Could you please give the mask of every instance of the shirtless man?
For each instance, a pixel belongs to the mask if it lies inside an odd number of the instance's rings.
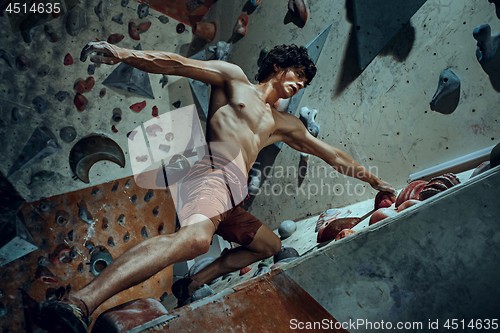
[[[376,190],[395,192],[394,188],[371,173],[343,151],[327,144],[312,136],[298,118],[285,112],[278,112],[275,107],[280,98],[285,99],[290,98],[311,82],[317,72],[304,47],[280,45],[271,50],[263,61],[256,77],[258,84],[252,84],[239,66],[223,61],[202,61],[190,59],[169,52],[129,50],[103,42],[91,42],[83,49],[81,57],[82,62],[90,55],[93,62],[112,65],[122,62],[150,73],[183,76],[211,84],[211,94],[207,124],[207,140],[212,149],[210,156],[195,164],[187,177],[194,174],[186,184],[185,195],[187,202],[178,212],[181,228],[173,234],[156,236],[145,240],[120,256],[89,284],[80,290],[71,292],[63,301],[48,301],[42,304],[42,314],[46,319],[45,327],[51,332],[86,332],[89,315],[102,303],[117,293],[144,281],[173,263],[189,260],[207,252],[215,232],[227,239],[243,245],[228,251],[196,275],[179,280],[172,288],[181,305],[196,288],[218,277],[275,254],[281,249],[280,239],[266,226],[242,209],[238,199],[230,205],[226,202],[236,195],[230,190],[237,184],[246,183],[248,172],[254,163],[260,150],[273,143],[281,141],[298,151],[318,156],[342,174],[357,178],[369,184]],[[197,175],[207,176],[206,169],[229,169],[223,177],[231,179],[225,184],[221,177],[203,178],[204,182],[196,183]],[[240,200],[244,193],[238,193]]]

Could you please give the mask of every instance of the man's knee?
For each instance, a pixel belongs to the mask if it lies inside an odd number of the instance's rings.
[[[197,235],[193,235],[188,243],[192,250],[196,255],[206,254],[209,250],[212,238],[212,235],[206,234],[195,234]]]
[[[278,253],[281,249],[282,243],[281,245],[281,241],[277,236],[276,239],[272,242],[265,248],[264,253],[265,257],[268,257],[273,256]]]

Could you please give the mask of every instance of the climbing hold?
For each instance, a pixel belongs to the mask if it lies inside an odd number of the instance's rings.
[[[297,227],[296,223],[294,221],[290,220],[286,220],[282,222],[281,222],[278,229],[278,232],[281,237],[281,239],[285,239],[289,237],[296,231]]]
[[[42,64],[38,70],[37,74],[39,77],[43,77],[47,76],[50,72],[50,66],[49,66],[45,64],[43,66]]]
[[[130,20],[128,25],[128,29],[129,35],[132,39],[136,40],[140,40],[140,35],[145,32],[149,30],[151,23],[150,21],[146,21],[138,23],[138,22],[134,20]]]
[[[99,161],[106,160],[116,163],[123,168],[125,165],[125,157],[123,151],[117,143],[111,139],[101,134],[91,134],[79,140],[73,147],[70,152],[69,161],[70,166],[75,176],[84,182],[89,184],[89,172],[92,166]]]
[[[74,98],[74,104],[78,111],[84,111],[87,106],[88,102],[88,100],[83,94],[79,93],[77,93]]]
[[[182,23],[178,23],[180,24],[177,24],[176,28],[176,32],[179,34],[183,33],[186,29],[185,25]]]
[[[157,206],[153,208],[152,212],[155,217],[157,217],[159,214],[159,206]]]
[[[250,173],[249,175],[248,190],[248,194],[252,196],[256,196],[259,193],[261,184],[261,179],[262,174],[261,170],[252,168]]]
[[[84,222],[91,225],[94,223],[93,217],[89,210],[88,209],[85,201],[83,200],[81,200],[77,205],[79,209],[79,218]]]
[[[13,107],[11,111],[11,121],[15,123],[20,122],[18,121],[22,120],[23,116],[22,112],[16,107]]]
[[[121,0],[121,6],[123,7],[127,7],[129,3],[129,0]]]
[[[115,245],[113,237],[110,236],[108,239],[107,244],[112,247],[116,246]]]
[[[15,62],[16,68],[21,71],[25,71],[29,69],[31,66],[31,61],[27,56],[23,55],[18,55],[20,56],[16,57]]]
[[[108,36],[107,41],[108,43],[112,44],[116,44],[123,40],[125,36],[123,34],[115,33]]]
[[[302,107],[299,112],[299,118],[303,123],[306,127],[308,131],[312,136],[317,137],[319,133],[320,128],[316,121],[316,116],[318,112],[316,109],[311,109],[307,107]]]
[[[82,94],[91,91],[95,84],[95,79],[91,76],[88,77],[88,78],[84,80],[80,78],[78,79],[77,80],[74,85],[74,89],[79,93]]]
[[[104,1],[100,0],[98,4],[94,7],[94,11],[100,22],[103,22],[105,19],[105,11],[104,7],[103,2]]]
[[[148,190],[144,197],[144,201],[147,202],[148,202],[152,199],[154,195],[154,191],[152,190]]]
[[[176,101],[173,103],[172,104],[175,108],[179,108],[181,105],[181,101],[179,100],[177,101]]]
[[[67,126],[60,129],[59,135],[61,139],[62,140],[67,143],[69,143],[73,141],[76,138],[77,134],[77,133],[74,127],[70,126]]]
[[[36,111],[41,114],[45,113],[47,110],[47,104],[46,100],[42,97],[40,96],[36,96],[32,101],[33,104]]]
[[[14,61],[12,56],[10,53],[3,49],[0,49],[0,59],[3,59],[10,68],[12,68],[14,64]]]
[[[107,230],[109,226],[109,222],[107,218],[105,217],[104,216],[102,220],[102,224],[101,226],[102,230]]]
[[[236,38],[240,38],[246,35],[247,31],[247,27],[249,22],[248,14],[242,13],[238,18],[238,19],[233,29],[233,34],[234,34]]]
[[[74,231],[73,229],[71,230],[67,233],[67,237],[69,241],[73,241],[74,239]]]
[[[196,23],[195,23],[192,30],[192,33],[197,36],[209,42],[213,41],[215,37],[216,33],[216,26],[215,22],[210,22],[200,21]]]
[[[71,54],[69,53],[67,53],[64,58],[63,63],[65,66],[72,65],[74,64],[74,60]]]
[[[44,31],[48,38],[50,42],[54,43],[58,41],[59,41],[60,38],[53,28],[53,27],[47,24],[44,27]]]
[[[70,93],[66,91],[59,91],[55,94],[55,98],[60,102],[63,102],[68,96],[69,98]]]
[[[132,111],[137,112],[137,113],[142,111],[145,107],[146,106],[146,102],[144,99],[144,101],[133,104],[129,107]]]
[[[122,120],[122,112],[120,108],[114,108],[112,112],[113,112],[112,119],[113,122],[118,123]]]
[[[99,97],[102,98],[105,96],[107,91],[106,92],[106,88],[102,88],[99,92]]]
[[[119,13],[119,14],[113,16],[111,20],[116,23],[121,24],[123,24],[123,13]]]
[[[89,75],[93,75],[95,74],[95,70],[96,66],[93,64],[89,64],[87,68],[87,74]]]
[[[169,22],[169,18],[167,16],[163,15],[162,15],[158,17],[158,20],[163,24],[165,24]]]
[[[494,58],[497,53],[499,47],[500,41],[500,34],[496,33],[497,34],[491,34],[491,28],[489,24],[483,24],[476,27],[473,32],[473,37],[477,40],[476,57],[481,64],[485,64]]]
[[[219,60],[227,61],[230,55],[231,50],[232,48],[232,44],[224,41],[218,41],[215,46],[209,46],[207,50],[214,55],[214,59]]]
[[[288,0],[288,11],[284,19],[284,24],[293,23],[300,28],[304,27],[307,21],[309,15],[309,11],[308,6],[306,0]]]
[[[158,107],[156,105],[152,107],[152,116],[154,117],[158,117],[159,115]]]
[[[37,127],[33,132],[31,136],[25,145],[19,156],[10,169],[7,175],[9,177],[16,172],[20,171],[25,168],[46,157],[57,152],[60,148],[54,135],[47,127]]]
[[[430,103],[431,110],[444,114],[451,114],[456,108],[458,104],[460,96],[460,78],[449,68],[442,71],[440,75],[437,89]]]
[[[149,6],[145,3],[140,3],[137,8],[137,14],[140,19],[147,17],[149,14]]]
[[[133,194],[135,195],[133,195],[130,197],[130,201],[133,203],[136,203],[137,199],[137,195]]]
[[[102,246],[98,246],[92,253],[92,255],[90,261],[90,271],[94,276],[98,276],[102,271],[112,263],[113,259],[111,255],[107,249]]]
[[[65,226],[69,222],[70,216],[68,212],[63,210],[59,210],[56,212],[55,223],[61,226]]]
[[[275,254],[273,258],[275,263],[282,261],[286,259],[292,258],[299,257],[298,251],[291,247],[282,247],[282,249],[276,254]]]
[[[162,88],[164,88],[166,84],[167,86],[168,82],[168,76],[164,74],[162,74],[162,77],[159,82],[162,86]]]
[[[124,243],[125,242],[128,242],[130,239],[130,233],[128,232],[127,231],[123,238]]]
[[[241,268],[239,274],[241,276],[245,275],[246,274],[251,271],[251,267],[250,266],[246,266],[246,267]]]
[[[66,30],[68,34],[74,37],[78,35],[82,31],[86,29],[88,24],[86,13],[87,12],[78,5],[69,10],[66,16]]]
[[[141,229],[141,234],[144,239],[147,239],[149,237],[147,231],[146,226],[143,226]]]

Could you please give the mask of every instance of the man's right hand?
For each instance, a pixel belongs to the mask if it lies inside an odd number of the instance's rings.
[[[83,63],[87,58],[90,54],[90,60],[95,63],[102,63],[110,65],[113,65],[121,61],[118,57],[117,47],[107,42],[103,41],[97,42],[90,42],[83,48],[81,52],[80,59]]]

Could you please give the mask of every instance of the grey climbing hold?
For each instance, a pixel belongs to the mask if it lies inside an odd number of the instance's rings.
[[[299,257],[298,251],[291,247],[282,247],[282,249],[275,255],[274,256],[274,263],[280,262],[286,259]]]
[[[232,44],[228,43],[224,41],[219,41],[215,44],[217,45],[209,46],[207,50],[209,53],[213,55],[213,59],[217,60],[228,61],[230,54],[232,50]]]
[[[167,16],[163,15],[162,15],[158,17],[158,20],[163,24],[167,24],[169,22],[169,18]]]
[[[121,0],[121,6],[123,7],[127,7],[129,3],[129,0]]]
[[[100,22],[104,22],[105,18],[105,12],[104,5],[102,0],[100,0],[98,4],[94,7],[94,11],[98,18]]]
[[[490,24],[483,24],[473,29],[473,37],[477,40],[476,57],[481,64],[485,64],[494,58],[498,50],[500,42],[500,34],[496,33],[492,34]]]
[[[162,86],[163,89],[168,83],[168,76],[164,74],[162,74],[162,76],[159,82]]]
[[[113,259],[111,255],[108,250],[106,250],[102,245],[95,250],[93,252],[90,261],[90,271],[94,276],[98,276],[104,269],[112,263]]]
[[[92,225],[94,222],[93,217],[89,210],[88,209],[85,201],[83,200],[82,200],[77,204],[78,206],[79,212],[79,216],[80,220],[88,224]]]
[[[74,127],[70,126],[67,126],[60,129],[59,135],[61,139],[62,140],[67,143],[69,143],[73,141],[76,138],[77,134],[76,130]]]
[[[194,292],[193,293],[190,300],[191,302],[195,302],[196,301],[214,294],[215,292],[212,288],[205,284],[203,286],[198,289]]]
[[[68,96],[69,98],[70,93],[66,91],[59,91],[55,94],[55,98],[60,102],[63,102]]]
[[[261,170],[253,168],[252,168],[249,175],[248,190],[248,194],[252,196],[255,196],[259,193],[261,184],[262,174]]]
[[[458,104],[460,96],[460,78],[449,68],[442,71],[440,75],[437,89],[430,103],[431,110],[444,114],[451,114],[456,108]]]
[[[42,64],[38,70],[37,74],[39,77],[43,77],[47,76],[50,72],[50,66],[49,66],[45,64],[43,66]]]
[[[101,134],[91,134],[79,140],[72,148],[69,155],[69,161],[70,167],[76,177],[86,183],[90,183],[89,172],[93,165],[98,162],[103,160],[107,160],[117,164],[121,167],[125,167],[125,158],[124,153],[120,146],[112,139]]]
[[[22,120],[23,116],[23,115],[19,108],[15,107],[13,107],[11,111],[11,121],[15,123],[16,123]]]
[[[57,152],[60,148],[54,135],[47,127],[37,127],[33,132],[17,159],[13,164],[8,173],[7,177],[9,177],[15,173],[22,170],[40,160]]]
[[[123,13],[119,13],[119,14],[113,16],[111,20],[116,23],[121,24],[123,24]]]
[[[191,276],[195,275],[196,274],[201,271],[215,260],[215,258],[213,257],[206,257],[201,259],[196,261],[196,262],[189,270],[188,275]]]
[[[318,123],[316,121],[316,116],[318,112],[317,109],[311,109],[307,107],[302,107],[299,112],[299,118],[303,123],[306,127],[309,132],[312,136],[317,137],[319,133],[320,127]]]
[[[93,64],[89,64],[87,68],[87,74],[90,75],[94,75],[95,73],[96,66]]]
[[[140,19],[147,17],[149,14],[149,6],[145,3],[140,3],[137,8],[137,14]]]
[[[44,98],[40,96],[36,96],[32,101],[33,104],[36,111],[41,114],[45,113],[47,110],[47,102]]]
[[[294,221],[290,220],[284,220],[286,221],[281,222],[278,228],[278,232],[281,237],[281,239],[285,239],[289,237],[296,231],[297,227],[296,223]]]
[[[77,36],[81,32],[87,28],[88,24],[86,13],[86,11],[77,5],[70,10],[67,14],[66,23],[66,30],[72,37]]]

